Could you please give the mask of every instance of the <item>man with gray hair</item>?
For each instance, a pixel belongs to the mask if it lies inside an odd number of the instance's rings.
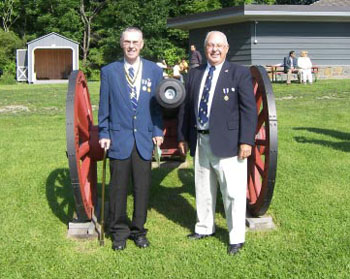
[[[110,219],[109,228],[113,242],[112,249],[117,250],[125,250],[127,238],[132,239],[138,247],[145,248],[149,246],[149,242],[146,236],[147,230],[144,226],[146,221],[149,192],[151,181],[151,162],[153,146],[156,145],[160,146],[163,142],[162,115],[161,110],[155,98],[155,91],[158,84],[162,79],[162,70],[153,62],[140,58],[140,52],[144,45],[142,30],[135,27],[131,27],[124,30],[120,38],[120,45],[123,50],[124,60],[114,62],[101,69],[101,79],[99,113],[99,140],[101,147],[107,149],[110,162],[110,172],[111,176],[109,196],[109,215]],[[132,178],[134,203],[134,210],[131,225],[127,216],[127,198],[129,179]]]
[[[226,61],[229,46],[225,34],[218,31],[212,31],[207,34],[204,45],[207,64],[191,69],[186,84],[187,93],[185,102],[180,108],[178,116],[178,135],[179,147],[184,155],[187,151],[187,143],[190,149],[190,155],[194,157],[195,183],[197,218],[194,233],[187,236],[191,239],[197,240],[214,235],[215,231],[215,212],[217,188],[217,183],[219,183],[222,195],[229,234],[228,254],[235,255],[241,249],[245,241],[245,223],[247,176],[247,158],[251,155],[255,137],[255,131],[257,123],[257,115],[251,75],[249,69]]]

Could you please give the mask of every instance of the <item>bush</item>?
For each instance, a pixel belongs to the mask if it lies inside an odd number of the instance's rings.
[[[11,73],[6,71],[3,71],[3,75],[0,78],[0,84],[15,84],[16,82],[15,76]]]
[[[20,48],[24,45],[22,41],[15,33],[11,32],[6,32],[1,29],[0,30],[0,70],[1,68],[5,74],[5,69],[12,68],[11,64],[15,65],[15,59],[16,49]]]

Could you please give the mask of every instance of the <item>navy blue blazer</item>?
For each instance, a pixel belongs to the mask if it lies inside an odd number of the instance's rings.
[[[209,138],[212,153],[221,158],[237,156],[240,144],[248,144],[254,147],[255,139],[255,133],[257,122],[257,115],[251,75],[249,69],[245,67],[225,61],[219,74],[213,97],[209,120]],[[190,149],[190,155],[194,157],[197,141],[197,124],[199,95],[201,81],[207,65],[201,65],[201,66],[190,70],[188,80],[186,84],[186,99],[179,109],[178,118],[178,141],[188,141]],[[227,96],[225,101],[225,90],[228,90]]]
[[[286,57],[284,59],[284,72],[286,72],[286,74],[291,67],[292,67],[291,63],[290,56]],[[297,68],[297,58],[294,57],[292,58],[293,62],[293,67],[296,68]]]
[[[111,145],[108,154],[109,158],[120,159],[125,159],[129,157],[135,143],[141,157],[146,160],[150,160],[152,156],[153,144],[152,137],[159,136],[163,136],[162,123],[162,112],[160,107],[155,98],[155,90],[158,84],[162,79],[162,71],[155,63],[141,58],[143,65],[141,86],[136,113],[133,110],[128,90],[124,69],[124,61],[120,61],[114,62],[106,66],[101,69],[101,77],[100,98],[98,118],[99,122],[99,138],[111,139]]]

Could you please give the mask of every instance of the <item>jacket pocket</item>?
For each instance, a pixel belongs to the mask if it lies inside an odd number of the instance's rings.
[[[239,125],[239,122],[237,121],[227,121],[227,128],[230,130],[234,130],[238,129]]]

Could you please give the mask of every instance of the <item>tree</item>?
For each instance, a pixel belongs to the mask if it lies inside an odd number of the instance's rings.
[[[79,10],[82,22],[83,22],[84,27],[82,48],[83,52],[83,64],[86,64],[91,42],[91,33],[92,21],[98,14],[106,4],[106,1],[92,1],[94,0],[88,1],[80,0],[80,8]]]
[[[18,6],[18,2],[14,0],[2,0],[0,3],[0,14],[2,22],[2,27],[5,32],[9,32],[10,28],[16,21],[19,18],[17,6]]]

